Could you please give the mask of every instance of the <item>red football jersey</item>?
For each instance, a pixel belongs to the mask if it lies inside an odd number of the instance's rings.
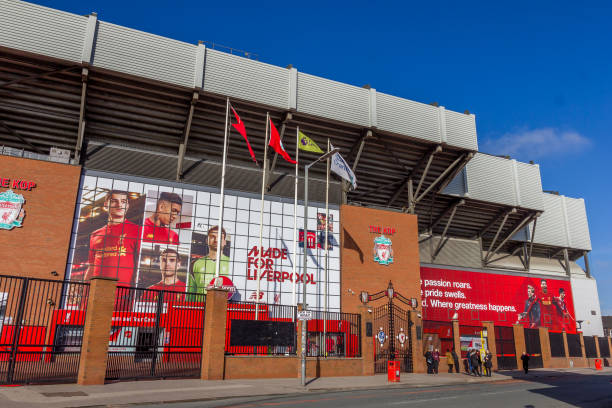
[[[168,292],[164,293],[164,301],[171,301],[175,302],[184,300],[184,294],[186,291],[186,284],[183,282],[178,280],[172,285],[165,285],[162,281],[155,284],[147,288],[148,289],[161,291],[162,290],[168,291],[181,292],[182,293],[174,293]],[[148,301],[157,301],[157,292],[150,291],[146,291],[143,296],[143,300]]]
[[[144,223],[144,228],[143,241],[148,242],[162,243],[166,243],[178,245],[179,243],[179,238],[178,234],[167,226],[156,226],[148,217]]]
[[[92,233],[90,237],[89,254],[89,263],[93,269],[92,276],[118,278],[118,285],[134,286],[135,267],[140,246],[139,243],[141,230],[139,226],[127,220],[120,224],[106,225]]]

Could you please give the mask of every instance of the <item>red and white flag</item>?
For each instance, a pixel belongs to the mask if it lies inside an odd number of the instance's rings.
[[[280,136],[271,119],[270,120],[270,127],[271,131],[269,145],[289,163],[296,164],[296,161],[292,160],[286,150],[285,150],[280,138]]]
[[[230,105],[232,111],[234,115],[237,122],[238,123],[232,123],[232,127],[233,127],[242,135],[245,140],[251,156],[252,158],[255,162],[257,165],[257,160],[250,144],[248,140],[246,131],[244,123],[234,109],[233,106]]]

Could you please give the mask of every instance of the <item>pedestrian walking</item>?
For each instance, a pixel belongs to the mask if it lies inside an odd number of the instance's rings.
[[[433,374],[433,360],[432,353],[431,351],[427,351],[424,355],[425,359],[426,359],[427,371],[428,374]]]
[[[530,359],[529,355],[525,352],[524,351],[521,357],[521,358],[524,371],[525,374],[528,374],[529,359]]]
[[[433,358],[433,368],[434,374],[438,374],[439,365],[440,361],[440,354],[438,349],[435,349],[432,356]]]
[[[482,367],[483,363],[483,359],[482,358],[479,350],[475,353],[477,354],[478,368],[478,372],[479,376],[482,376],[483,371]]]
[[[485,375],[489,377],[491,377],[492,359],[492,355],[489,350],[486,350],[485,359],[484,358]]]
[[[446,357],[448,368],[448,373],[452,373],[453,371],[454,359],[450,351],[450,349],[447,349],[446,353]]]
[[[472,358],[471,360],[472,352],[473,352],[472,349],[468,349],[466,358],[468,369],[467,371],[469,375],[471,375],[473,371],[472,366]]]
[[[478,370],[479,362],[479,356],[475,350],[471,353],[470,362],[471,360],[472,373],[476,376],[481,376],[481,375]]]
[[[455,369],[456,373],[459,373],[459,359],[457,354],[454,348],[453,348],[451,353],[454,361]]]

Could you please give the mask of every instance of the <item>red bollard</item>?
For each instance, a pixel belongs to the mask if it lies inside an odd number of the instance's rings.
[[[400,382],[400,362],[398,361],[388,361],[388,382]]]

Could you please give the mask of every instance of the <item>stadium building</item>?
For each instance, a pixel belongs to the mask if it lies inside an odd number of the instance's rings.
[[[0,205],[5,209],[0,242],[6,253],[2,275],[79,282],[97,276],[117,279],[122,286],[207,294],[217,258],[232,302],[290,306],[300,303],[305,289],[308,309],[329,313],[357,313],[364,304],[373,312],[373,324],[361,335],[373,337],[378,361],[401,356],[411,368],[413,355],[402,354],[406,332],[416,331],[414,340],[443,348],[476,343],[487,321],[495,327],[500,368],[505,354],[499,350],[512,327],[547,328],[550,332],[602,336],[603,330],[596,283],[589,266],[590,238],[584,200],[543,191],[539,165],[479,152],[475,116],[430,105],[304,73],[293,67],[278,67],[200,43],[190,44],[101,21],[96,14],[82,16],[19,1],[0,0]],[[329,217],[325,214],[326,169],[323,163],[310,168],[307,227],[304,222],[304,165],[315,161],[319,155],[300,151],[297,220],[299,244],[294,257],[294,166],[269,149],[262,228],[260,232],[261,188],[267,114],[278,129],[286,150],[294,157],[297,128],[324,148],[328,138],[356,173],[357,188],[334,176],[329,187]],[[219,231],[221,167],[227,98],[244,123],[259,166],[253,163],[243,138],[235,130],[230,133],[226,173],[223,230]],[[18,321],[7,282],[0,288],[5,328]],[[317,346],[340,351],[342,325],[338,323],[333,336]],[[257,283],[259,250],[266,266]],[[134,313],[147,302],[143,294],[130,309]],[[395,308],[419,321],[392,316]],[[454,323],[464,327],[460,336],[451,334]],[[216,252],[217,240],[222,239],[222,254]],[[169,261],[174,265],[174,275],[167,275]],[[306,249],[308,264],[303,272],[303,254]],[[127,336],[125,329],[116,329],[119,337]]]

